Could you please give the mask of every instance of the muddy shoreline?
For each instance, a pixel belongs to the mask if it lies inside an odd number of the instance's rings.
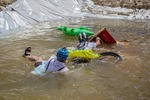
[[[115,3],[114,0],[91,0],[95,3],[94,4],[103,6],[118,7],[132,8],[133,10],[134,8],[141,9],[150,9],[150,1],[148,0],[115,0]],[[6,6],[11,4],[17,0],[0,0],[0,11],[2,7],[6,7]]]

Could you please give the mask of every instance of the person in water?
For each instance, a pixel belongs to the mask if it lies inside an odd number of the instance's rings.
[[[96,42],[89,42],[89,37],[86,33],[82,32],[84,33],[80,33],[78,37],[79,44],[78,42],[77,49],[80,50],[91,50],[95,48],[100,45],[101,45],[100,38],[98,37],[96,38]]]
[[[95,55],[95,52],[94,54],[93,49],[98,47],[104,45],[102,40],[98,37],[96,37],[96,41],[94,42],[89,42],[89,38],[91,38],[85,33],[80,33],[78,37],[78,40],[79,42],[76,49],[79,50],[92,50],[92,53],[87,52],[83,52],[84,54],[85,55],[90,56]],[[76,57],[75,59],[74,57],[74,61],[73,59],[74,63],[86,63],[90,62],[91,59],[87,58],[80,57]],[[126,41],[120,41],[122,42],[116,41],[116,44],[113,45],[117,46],[115,45],[119,46],[126,45],[129,43]]]
[[[102,47],[107,48],[111,48],[122,47],[129,44],[127,40],[125,40],[119,41],[114,39],[114,37],[112,37],[110,33],[105,29],[107,28],[103,28],[103,29],[99,31],[92,36],[91,37],[90,39],[89,37],[89,41],[95,41],[95,38],[98,37],[100,38],[100,42],[101,42],[99,47],[102,48]]]
[[[65,63],[69,53],[68,52],[68,51],[65,47],[61,48],[57,51],[57,55],[56,56],[54,55],[50,56],[50,58],[46,61],[41,58],[43,57],[37,56],[31,56],[31,47],[29,47],[25,49],[25,52],[23,56],[24,57],[30,60],[30,61],[34,61],[35,63],[35,68],[31,73],[35,75],[40,75],[44,76],[47,72],[55,72],[66,73],[70,70],[65,66]]]
[[[78,42],[76,49],[79,50],[91,50],[94,51],[92,50],[101,44],[100,39],[99,37],[96,38],[96,42],[89,42],[89,37],[86,33],[82,32],[84,33],[80,33],[78,37],[79,44]],[[76,57],[75,59],[74,57],[74,61],[73,59],[74,63],[86,63],[90,62],[90,59],[86,58],[84,58]],[[87,51],[87,56],[89,54]]]

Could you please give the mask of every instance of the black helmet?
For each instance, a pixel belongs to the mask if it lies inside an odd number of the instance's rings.
[[[88,41],[88,35],[87,34],[83,32],[84,33],[80,33],[78,37],[79,42],[84,42]]]

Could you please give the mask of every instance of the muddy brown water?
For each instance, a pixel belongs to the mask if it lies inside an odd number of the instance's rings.
[[[70,69],[70,73],[67,75],[62,76],[62,75],[50,73],[44,77],[39,76],[35,76],[29,73],[33,70],[33,63],[22,57],[23,52],[26,47],[31,46],[33,55],[42,55],[43,59],[48,59],[50,55],[55,54],[58,48],[64,46],[72,48],[76,46],[77,42],[77,37],[70,37],[66,35],[59,31],[55,30],[55,28],[43,27],[44,24],[37,26],[33,28],[11,33],[0,39],[0,96],[0,100],[149,100],[150,98],[150,34],[150,21],[143,22],[139,21],[119,20],[97,19],[92,18],[88,18],[83,21],[75,24],[73,22],[69,25],[75,27],[83,25],[90,27],[93,32],[96,32],[100,29],[104,27],[118,40],[122,40],[125,39],[129,41],[129,45],[120,48],[110,49],[100,48],[98,52],[112,51],[117,53],[123,57],[123,61],[117,64],[112,63],[111,61],[99,60],[92,60],[92,62],[87,64],[73,65],[67,63],[68,68]],[[47,25],[52,24],[51,22]]]

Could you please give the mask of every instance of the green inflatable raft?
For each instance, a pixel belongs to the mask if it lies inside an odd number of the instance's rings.
[[[56,28],[56,29],[61,31],[65,34],[69,36],[77,36],[81,33],[84,32],[89,35],[89,36],[94,34],[95,33],[91,32],[89,28],[82,26],[75,28],[71,28],[64,26],[60,26]]]

